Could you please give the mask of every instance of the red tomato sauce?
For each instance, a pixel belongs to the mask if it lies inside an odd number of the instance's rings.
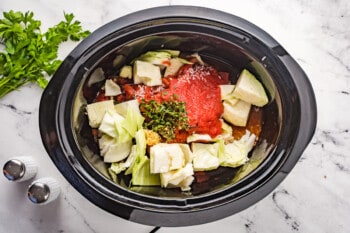
[[[171,77],[167,78],[169,87],[165,89],[157,95],[156,99],[160,101],[168,100],[173,98],[186,103],[186,109],[190,127],[192,133],[204,134],[208,134],[213,137],[219,135],[222,131],[220,118],[223,112],[223,106],[221,100],[221,93],[218,85],[229,83],[228,77],[222,77],[214,68],[206,66],[196,65],[184,65],[178,73],[178,77]]]

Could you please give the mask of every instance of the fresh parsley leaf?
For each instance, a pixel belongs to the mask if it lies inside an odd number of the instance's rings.
[[[30,82],[37,83],[40,87],[45,88],[48,82],[47,77],[52,75],[58,68],[62,61],[57,58],[59,45],[67,40],[78,41],[88,36],[91,32],[83,30],[80,21],[74,21],[74,14],[63,13],[65,20],[50,28],[46,32],[42,33],[40,29],[41,21],[35,20],[33,12],[16,12],[12,10],[8,12],[3,12],[3,19],[0,19],[0,98],[4,96],[10,92],[19,88],[23,85]]]

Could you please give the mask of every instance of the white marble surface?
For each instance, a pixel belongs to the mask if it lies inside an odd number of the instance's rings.
[[[350,0],[310,0],[284,1],[277,0],[261,1],[257,0],[247,1],[217,1],[165,0],[150,1],[132,0],[115,1],[109,0],[28,0],[22,1],[0,0],[0,13],[11,9],[23,11],[32,10],[37,18],[43,20],[42,29],[52,26],[62,19],[64,11],[74,13],[77,19],[81,21],[84,28],[92,30],[120,16],[149,7],[164,5],[197,5],[219,9],[242,17],[254,23],[272,35],[298,62],[309,76],[316,94],[318,105],[318,124],[315,136],[294,169],[275,191],[253,206],[235,215],[219,221],[198,226],[175,228],[161,228],[158,232],[164,233],[179,232],[245,232],[249,233],[292,232],[350,232],[350,155],[350,106]],[[89,202],[66,181],[53,164],[43,148],[38,127],[38,109],[42,90],[36,86],[28,85],[0,100],[0,166],[10,157],[22,155],[32,155],[40,164],[37,177],[53,176],[61,183],[62,192],[58,200],[46,206],[34,206],[25,198],[25,190],[29,183],[12,183],[0,177],[0,232],[83,232],[87,233],[130,232],[150,232],[152,227],[133,223],[107,213]],[[62,59],[73,49],[75,43],[66,43],[60,47],[60,55]]]

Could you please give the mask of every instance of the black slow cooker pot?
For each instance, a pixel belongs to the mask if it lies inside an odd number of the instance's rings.
[[[82,195],[98,206],[120,217],[143,224],[161,226],[182,226],[200,224],[220,219],[241,211],[265,197],[282,181],[291,170],[312,138],[316,125],[316,106],[314,94],[307,76],[291,56],[284,50],[282,46],[264,31],[252,24],[238,17],[222,12],[206,8],[185,6],[170,6],[143,10],[117,19],[98,29],[76,47],[66,58],[51,80],[42,97],[40,105],[40,131],[44,145],[50,157],[63,175]],[[160,48],[175,49],[183,51],[197,52],[212,64],[228,71],[234,79],[240,70],[247,68],[260,79],[268,93],[270,101],[264,108],[262,132],[258,143],[251,155],[251,163],[220,179],[213,179],[189,192],[177,192],[171,189],[130,187],[122,181],[116,183],[111,180],[101,159],[89,145],[89,135],[86,130],[86,118],[84,111],[86,100],[81,93],[85,84],[90,81],[92,72],[100,67],[108,73],[119,68],[144,52]]]

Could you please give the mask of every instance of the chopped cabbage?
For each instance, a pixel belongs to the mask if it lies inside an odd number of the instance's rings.
[[[89,125],[93,128],[98,128],[100,125],[106,112],[114,109],[114,107],[113,100],[106,100],[108,101],[103,101],[90,104],[88,104],[86,108],[89,121]]]
[[[182,149],[179,144],[173,143],[174,144],[160,143],[155,145],[150,148],[151,173],[162,173],[178,169],[183,167],[185,163],[184,154]]]
[[[133,164],[134,161],[136,156],[136,145],[134,145],[131,147],[131,151],[125,162],[113,162],[110,167],[110,171],[111,171],[115,174],[119,174],[120,172],[124,171]]]
[[[101,156],[104,156],[107,152],[109,149],[109,147],[115,143],[115,139],[106,134],[103,134],[98,140]]]
[[[167,51],[148,51],[140,56],[135,60],[138,60],[148,62],[155,65],[166,65],[169,63],[167,63],[171,58],[171,54]]]
[[[164,77],[166,77],[170,75],[176,75],[181,67],[184,65],[183,60],[185,59],[176,58],[172,58],[170,61],[170,65],[166,67],[164,75]]]
[[[112,80],[111,79],[107,79],[105,82],[105,96],[116,96],[122,93],[121,90],[120,86]]]
[[[135,111],[131,106],[127,111],[126,117],[125,118],[117,113],[115,110],[106,112],[105,116],[104,116],[99,129],[103,134],[103,135],[99,141],[100,144],[101,154],[104,158],[104,162],[118,162],[123,160],[127,158],[131,151],[132,144],[132,140],[136,135],[137,130],[141,129],[144,118],[142,116],[139,111]]]
[[[172,58],[173,57],[178,57],[180,55],[180,51],[178,50],[165,49],[162,49],[154,51],[157,52],[166,52],[170,54]]]
[[[244,164],[249,160],[248,155],[251,150],[252,150],[256,138],[255,134],[251,134],[248,130],[246,130],[246,134],[239,140],[235,140],[231,143],[229,143],[225,145],[223,141],[219,142],[220,143],[219,156],[220,164],[221,166],[230,167],[236,167],[240,166]]]
[[[117,138],[119,132],[117,132],[117,130],[116,125],[121,124],[121,123],[124,119],[124,117],[123,117],[114,111],[107,111],[102,119],[99,129],[99,131],[113,138]]]
[[[129,100],[115,105],[115,109],[117,112],[119,114],[124,117],[126,117],[128,109],[130,108],[137,112],[138,114],[142,114],[140,113],[139,104],[139,103],[137,99],[133,99],[135,100]]]
[[[143,125],[144,118],[141,114],[140,111],[136,111],[132,108],[130,106],[127,110],[127,113],[125,119],[122,123],[121,126],[129,133],[131,137],[135,137],[137,131],[142,128],[142,123]]]
[[[206,65],[206,64],[202,59],[200,55],[196,52],[197,53],[192,54],[191,57],[193,57],[197,60],[200,65]]]
[[[90,87],[94,84],[104,80],[105,78],[104,72],[102,68],[100,67],[96,69],[95,69],[90,76],[89,80],[88,81],[88,87]]]
[[[107,111],[103,119],[99,128],[100,132],[104,133],[111,137],[115,138],[117,143],[122,143],[131,140],[135,135],[137,130],[143,127],[142,126],[144,119],[140,112],[135,110],[131,107],[127,109],[126,117],[122,116],[115,111]]]
[[[195,133],[187,137],[187,143],[199,141],[209,142],[213,141],[212,137],[208,134],[197,134]]]
[[[118,174],[125,170],[127,168],[123,162],[113,162],[110,167],[110,169],[114,174]]]
[[[219,143],[210,144],[198,143],[192,143],[192,150],[194,158],[193,159],[193,163],[194,171],[204,171],[217,169],[220,165],[218,156],[219,148]]]
[[[159,173],[160,177],[161,185],[163,187],[171,188],[175,187],[179,187],[183,190],[190,190],[190,186],[194,179],[193,174],[194,174],[192,162],[193,156],[188,144],[176,144],[178,143],[171,144],[161,143],[151,147],[150,157],[151,173]]]
[[[246,176],[251,172],[257,168],[264,160],[270,152],[273,147],[273,145],[268,145],[268,143],[264,139],[261,144],[257,146],[253,152],[251,157],[250,160],[241,167],[236,174],[232,182],[236,182],[240,180]]]
[[[231,85],[227,84],[228,85],[219,85],[221,93],[221,100],[229,99],[234,98],[232,94],[235,87],[235,85]]]
[[[187,163],[184,167],[176,170],[162,173],[160,173],[161,186],[164,187],[181,187],[181,189],[185,191],[190,189],[190,186],[194,179],[193,175],[194,173],[193,167],[191,163]]]
[[[185,164],[190,163],[192,163],[193,159],[193,154],[188,144],[179,144],[179,145],[181,148],[184,155]]]
[[[221,140],[229,141],[233,140],[232,131],[232,127],[226,123],[222,119],[220,120],[222,123],[222,132],[221,134],[216,136],[216,137],[212,139],[213,142],[217,142]]]
[[[208,134],[195,134],[195,133],[187,137],[187,143],[196,142],[217,142],[223,139],[225,140],[229,140],[233,139],[232,132],[232,127],[226,123],[224,122],[226,121],[221,120],[222,126],[222,133],[214,138],[213,138]]]
[[[124,160],[126,158],[127,158],[131,151],[132,141],[130,140],[125,142],[119,143],[115,143],[109,146],[108,150],[107,151],[103,156],[104,162],[108,163],[117,162]]]
[[[134,69],[133,74],[134,72],[134,84],[138,84],[142,83],[148,86],[153,86],[162,85],[162,79],[161,72],[159,67],[150,63],[138,60],[136,60],[133,69]]]
[[[150,186],[159,186],[160,184],[160,178],[159,174],[152,174],[150,171],[150,161],[147,156],[144,155],[144,156],[136,158],[135,165],[133,166],[132,179],[131,181],[133,185]]]
[[[234,125],[239,126],[246,126],[248,120],[251,107],[251,104],[246,102],[242,100],[237,101],[234,105],[230,104],[226,99],[223,103],[224,109],[223,115],[222,117],[227,121]]]
[[[121,69],[119,73],[119,76],[123,78],[126,78],[131,79],[132,77],[132,66],[126,65],[124,65]]]
[[[233,94],[235,97],[245,101],[253,105],[261,107],[267,104],[268,103],[268,99],[267,95],[263,86],[257,78],[251,73],[248,70],[244,69],[241,73],[236,84],[236,86],[233,92]]]
[[[139,129],[141,130],[138,130],[135,136],[136,144],[136,155],[135,162],[130,167],[132,170],[132,179],[131,181],[133,185],[160,185],[160,179],[159,174],[151,174],[150,169],[150,161],[146,155],[146,143],[145,134],[143,129]]]

